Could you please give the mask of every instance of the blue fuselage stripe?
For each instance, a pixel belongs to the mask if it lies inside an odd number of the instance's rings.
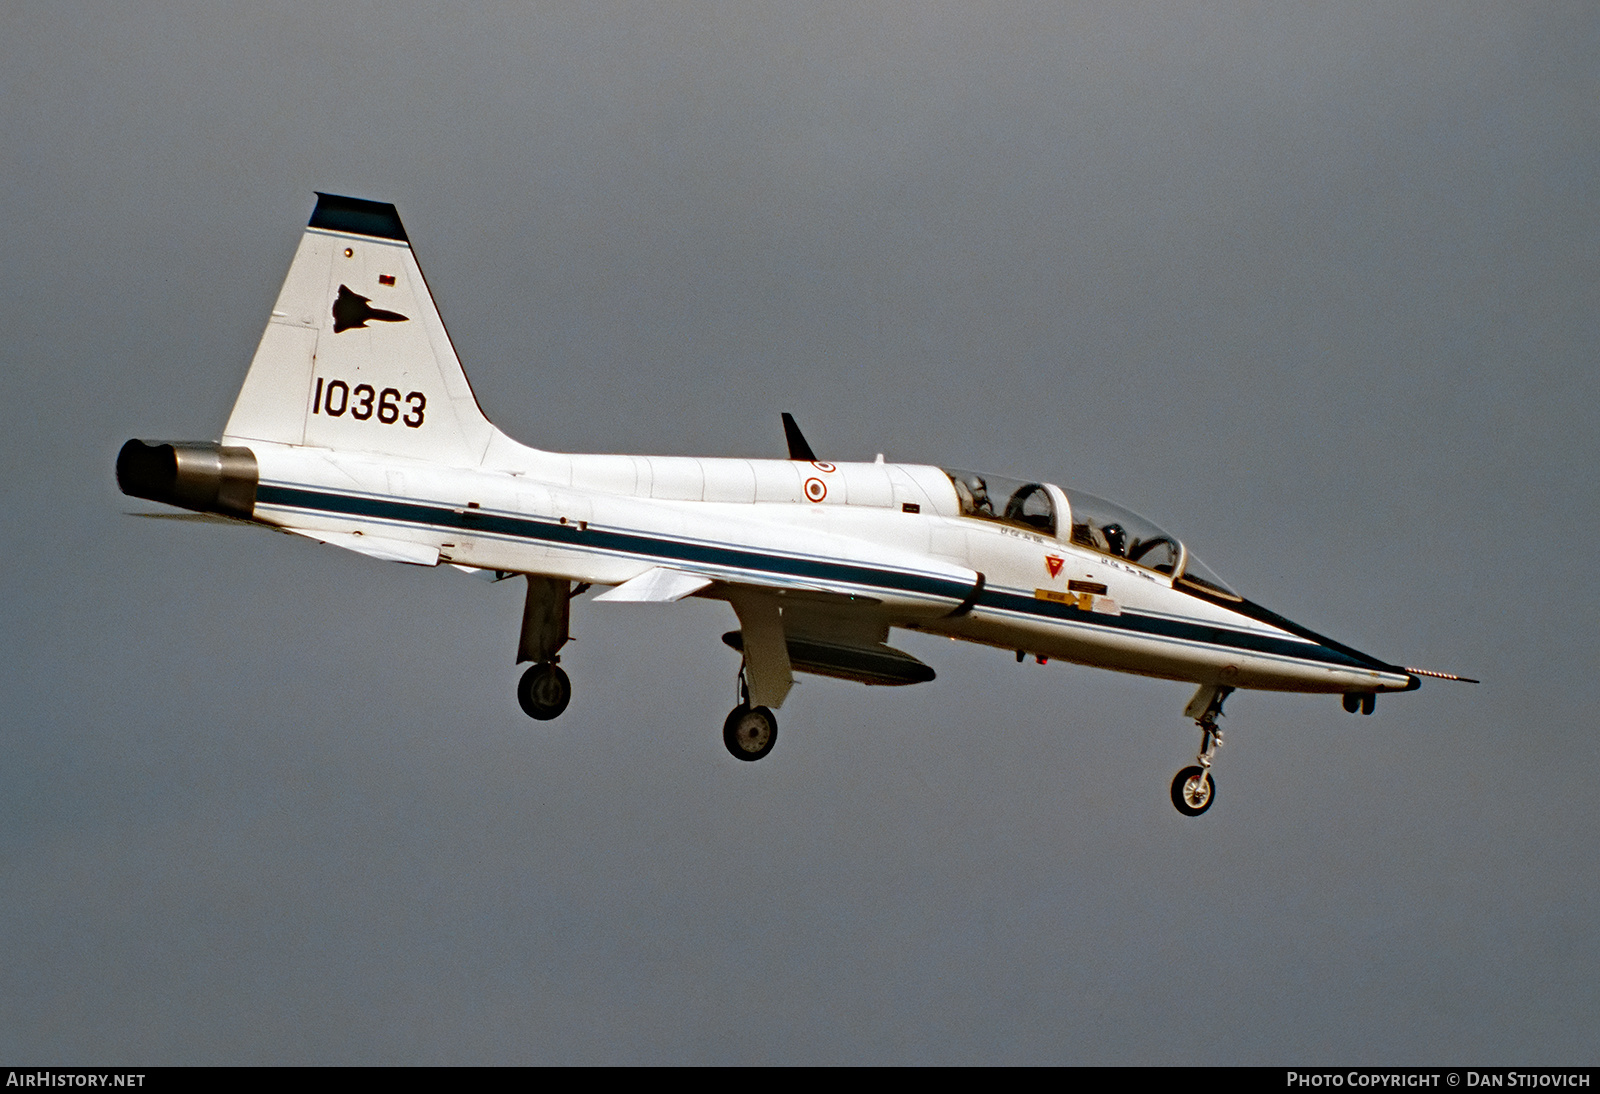
[[[471,509],[466,510],[267,484],[260,485],[256,495],[259,503],[371,518],[405,524],[444,528],[541,542],[578,551],[599,551],[681,562],[699,563],[832,583],[887,589],[958,602],[971,591],[967,583],[932,575],[795,556],[788,556],[598,528]]]
[[[1053,602],[1001,590],[985,589],[978,601],[979,606],[1035,617],[1042,617],[1077,623],[1089,623],[1104,628],[1217,648],[1279,656],[1341,667],[1369,668],[1364,664],[1339,652],[1319,645],[1177,619],[1126,611],[1118,616],[1087,611],[1072,605]]]
[[[257,490],[258,504],[534,541],[572,550],[622,554],[670,562],[695,563],[835,584],[885,590],[959,603],[972,592],[968,584],[937,576],[856,564],[776,554],[525,517],[264,483]],[[1136,635],[1346,668],[1371,669],[1369,665],[1321,645],[1128,611],[1113,616],[990,586],[983,588],[974,606],[1032,618],[1089,625]]]

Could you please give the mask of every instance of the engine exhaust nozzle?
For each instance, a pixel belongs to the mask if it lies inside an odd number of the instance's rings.
[[[258,464],[253,452],[247,447],[223,446],[213,442],[146,442],[130,438],[121,449],[116,462],[117,482],[124,494],[193,510],[249,519],[253,516],[258,480]]]

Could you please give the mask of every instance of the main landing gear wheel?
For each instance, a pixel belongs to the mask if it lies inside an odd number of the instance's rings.
[[[723,733],[724,742],[730,754],[741,761],[756,761],[768,755],[774,746],[777,733],[776,718],[766,706],[757,706],[752,708],[742,703],[731,712],[725,722]]]
[[[522,709],[529,717],[543,721],[553,720],[563,713],[570,701],[572,690],[568,676],[559,666],[550,662],[540,662],[528,669],[519,682],[517,689],[518,702]]]
[[[1171,799],[1177,810],[1185,816],[1194,817],[1201,815],[1209,809],[1215,798],[1215,784],[1210,772],[1197,766],[1189,766],[1180,771],[1171,784]]]

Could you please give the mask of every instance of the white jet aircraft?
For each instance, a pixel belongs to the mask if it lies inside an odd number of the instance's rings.
[[[528,588],[516,662],[532,662],[516,689],[522,710],[535,719],[554,719],[567,707],[572,686],[557,662],[569,634],[570,600],[593,586],[612,586],[596,602],[668,602],[695,595],[729,602],[740,626],[722,640],[741,653],[740,702],[725,720],[724,745],[737,760],[760,760],[776,742],[776,717],[798,671],[878,685],[908,685],[934,679],[933,668],[886,643],[892,628],[914,630],[1055,659],[1198,685],[1184,712],[1202,732],[1199,756],[1172,781],[1172,803],[1187,816],[1201,815],[1216,797],[1211,767],[1224,700],[1237,688],[1339,694],[1347,711],[1372,714],[1378,693],[1417,689],[1422,676],[1465,679],[1386,663],[1274,614],[1233,592],[1172,535],[1126,509],[1079,490],[927,465],[829,462],[816,458],[791,416],[784,414],[789,460],[557,454],[520,445],[492,426],[473,395],[393,205],[321,193],[219,443],[127,441],[116,460],[117,481],[126,494],[293,533],[384,560],[427,566],[445,563],[498,578],[525,574]]]

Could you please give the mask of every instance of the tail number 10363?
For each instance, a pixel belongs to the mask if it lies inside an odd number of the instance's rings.
[[[361,383],[352,387],[342,380],[325,380],[319,376],[316,382],[312,411],[314,415],[341,417],[347,412],[356,420],[364,421],[374,418],[382,424],[394,424],[398,421],[411,429],[423,425],[426,400],[422,392],[414,391],[402,396],[398,389],[388,388],[377,391],[372,385]]]

